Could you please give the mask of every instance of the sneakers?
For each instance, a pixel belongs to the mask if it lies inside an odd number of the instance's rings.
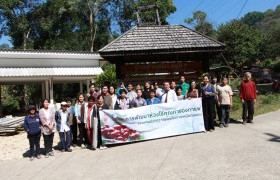
[[[222,128],[225,126],[222,124],[220,124],[219,127]]]
[[[100,150],[103,150],[108,148],[105,146],[100,146]]]
[[[49,154],[49,156],[54,156],[54,152],[52,150]]]
[[[81,146],[82,149],[86,148],[86,147],[83,143]]]
[[[247,123],[247,121],[245,120],[243,120],[243,125],[246,125]]]
[[[49,158],[49,154],[48,152],[45,156],[45,158]]]
[[[213,132],[215,130],[211,129],[210,128],[210,132]]]
[[[229,124],[225,124],[224,127],[227,128],[229,127]]]
[[[249,122],[249,123],[254,124],[254,121],[252,120],[250,121]]]
[[[62,149],[61,152],[65,152],[65,149]]]
[[[37,159],[41,159],[41,156],[39,155],[36,156]]]
[[[75,144],[71,145],[74,147],[77,147],[77,145]]]
[[[68,152],[72,152],[72,149],[68,148],[70,149],[65,150]]]

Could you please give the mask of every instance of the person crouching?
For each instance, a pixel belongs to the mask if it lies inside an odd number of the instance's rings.
[[[55,115],[55,119],[57,124],[57,130],[59,133],[62,148],[62,152],[69,151],[67,152],[72,152],[71,148],[70,150],[71,142],[71,136],[70,125],[69,116],[70,116],[68,111],[67,110],[67,103],[65,102],[61,102],[61,109],[56,111]],[[66,142],[65,139],[65,134],[66,136]]]
[[[41,129],[41,125],[39,116],[36,114],[36,110],[35,106],[31,105],[28,109],[28,116],[25,117],[24,122],[24,130],[27,132],[30,146],[30,161],[33,161],[35,156],[38,160],[39,159],[41,158],[40,153],[40,145]],[[34,151],[34,150],[34,145],[36,149],[36,151]]]

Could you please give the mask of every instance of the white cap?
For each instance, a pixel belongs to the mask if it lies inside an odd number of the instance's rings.
[[[64,100],[62,103],[61,101],[61,106],[66,106],[67,104]]]

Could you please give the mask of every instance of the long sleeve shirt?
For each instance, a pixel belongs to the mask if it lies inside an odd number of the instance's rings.
[[[252,100],[256,99],[257,95],[256,90],[256,85],[253,81],[249,80],[251,81],[244,81],[241,83],[240,90],[240,99],[247,100]]]

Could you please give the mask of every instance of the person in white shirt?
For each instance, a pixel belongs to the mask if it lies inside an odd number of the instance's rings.
[[[112,101],[112,107],[114,108],[117,98],[117,95],[115,93],[115,87],[111,85],[109,88],[109,94],[111,95]]]
[[[159,88],[158,83],[159,82],[154,82],[153,84],[155,92],[156,92],[156,97],[160,99],[161,99],[161,97],[163,93],[163,89]]]
[[[126,98],[127,97],[128,98],[130,102],[137,97],[137,95],[135,91],[133,89],[133,84],[132,83],[128,83],[127,90],[128,90]]]
[[[62,152],[68,151],[66,152],[72,152],[71,148],[70,150],[71,142],[71,138],[70,123],[69,119],[70,115],[69,116],[69,111],[67,111],[67,103],[65,102],[61,102],[61,109],[56,111],[55,115],[55,119],[57,123],[57,130],[59,133],[62,148]],[[66,136],[66,142],[65,139],[65,134]]]
[[[170,86],[169,82],[164,82],[164,86],[163,93],[161,100],[162,103],[168,103],[176,101],[178,101],[177,95],[176,95],[175,91],[171,90],[170,91]]]

